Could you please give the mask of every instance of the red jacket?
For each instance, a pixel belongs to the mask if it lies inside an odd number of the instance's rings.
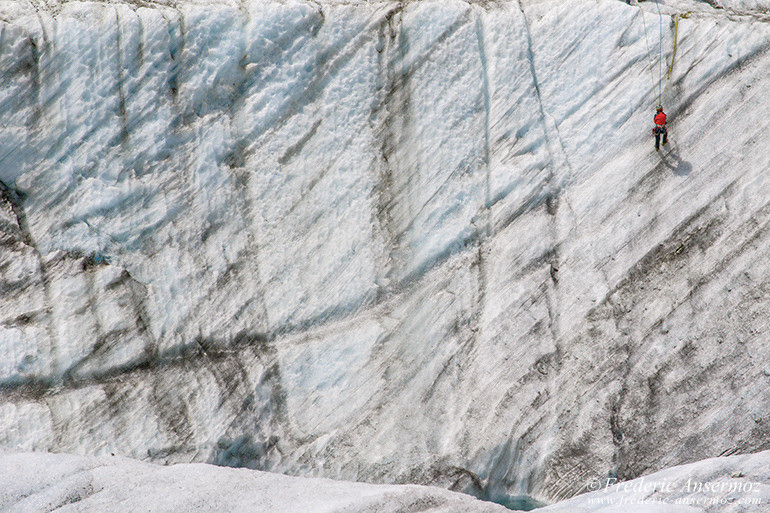
[[[655,115],[654,120],[655,124],[658,125],[662,126],[666,124],[666,115],[665,113],[661,111]]]

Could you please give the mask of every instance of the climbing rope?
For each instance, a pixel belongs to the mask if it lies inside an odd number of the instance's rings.
[[[662,21],[662,16],[659,5],[659,1],[655,1],[659,17],[659,71],[657,85],[655,79],[653,67],[654,67],[649,38],[644,15],[644,11],[639,3],[637,3],[640,10],[640,14],[642,19],[646,42],[653,94],[657,97],[656,105],[662,105],[665,94],[667,90],[674,64],[676,54],[678,35],[678,23],[680,18],[679,14],[674,16],[674,40],[671,61],[665,76],[665,85],[663,85],[663,78],[662,65],[663,61],[662,52],[662,42],[663,38]]]
[[[660,5],[659,0],[655,1],[659,17],[659,84],[658,89],[660,94],[659,99],[658,105],[662,105],[663,94],[661,90],[661,84],[663,75],[662,72],[662,32],[662,17],[659,5]]]
[[[671,76],[674,64],[677,49],[678,33],[678,25],[680,17],[679,15],[674,15],[674,34],[673,49],[672,54],[671,61],[666,78],[666,82],[661,97],[661,102],[667,90]]]
[[[643,24],[647,49],[647,53],[649,64],[650,73],[652,85],[652,90],[654,94],[656,89],[654,76],[653,65],[650,48],[648,34],[644,15],[644,11],[641,6],[641,4],[637,4],[639,8]]]

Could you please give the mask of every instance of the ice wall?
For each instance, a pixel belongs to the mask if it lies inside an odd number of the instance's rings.
[[[768,219],[770,27],[762,10],[717,9],[694,1],[662,5],[662,22],[653,3],[578,2],[0,2],[0,122],[0,348],[0,445],[19,450],[115,453],[161,461],[200,461],[351,480],[433,483],[501,500],[527,494],[546,501],[569,496],[607,475],[622,478],[700,458],[765,449],[768,439]],[[664,104],[670,117],[671,147],[656,155],[649,134],[659,65],[655,44],[671,59],[674,15],[680,15],[677,56]]]

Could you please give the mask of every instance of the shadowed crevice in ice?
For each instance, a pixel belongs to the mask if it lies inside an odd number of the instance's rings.
[[[147,352],[138,359],[104,369],[87,372],[79,370],[100,354],[107,350],[105,346],[120,344],[120,334],[108,334],[95,346],[92,353],[74,364],[59,375],[35,377],[26,377],[18,376],[0,383],[0,395],[8,397],[39,397],[47,393],[70,389],[81,389],[96,384],[104,384],[135,375],[160,374],[164,371],[178,367],[192,367],[214,365],[219,361],[237,359],[239,351],[263,353],[270,353],[267,336],[259,333],[255,334],[240,333],[232,339],[227,341],[198,338],[187,344],[172,347],[162,351],[150,346]]]

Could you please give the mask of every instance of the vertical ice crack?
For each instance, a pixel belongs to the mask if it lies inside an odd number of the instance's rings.
[[[562,189],[569,180],[572,170],[556,123],[546,110],[536,68],[533,41],[528,18],[520,1],[519,6],[522,16],[525,29],[528,59],[534,90],[537,100],[545,138],[550,159],[546,181],[548,190],[542,192],[547,199],[547,212],[553,219],[551,232],[552,242],[554,246],[553,256],[550,263],[552,283],[549,288],[554,294],[558,286],[560,263],[559,242],[564,229],[563,224],[564,216],[559,214],[559,207]],[[558,341],[561,335],[558,326],[558,309],[555,304],[551,319],[551,329],[553,333],[554,341],[558,349]]]
[[[485,245],[491,235],[491,173],[490,150],[490,113],[491,105],[490,94],[489,65],[486,54],[484,25],[482,17],[482,12],[478,12],[476,18],[476,33],[481,69],[482,93],[484,112],[484,143],[483,153],[485,173],[484,200],[482,218],[483,232],[478,245],[478,269],[479,277],[478,304],[476,316],[476,321],[481,327],[481,317],[485,308],[485,304],[487,285],[487,268],[485,258]]]
[[[118,97],[118,115],[121,126],[120,132],[118,139],[121,144],[125,144],[128,139],[128,127],[126,101],[124,86],[123,65],[123,53],[121,37],[121,26],[119,13],[117,8],[115,8],[116,30],[116,50],[117,54],[116,65],[116,89]]]
[[[186,28],[184,14],[180,8],[176,5],[178,32],[172,27],[174,20],[167,20],[169,39],[168,58],[170,59],[167,82],[173,105],[177,105],[179,100],[179,91],[182,68],[182,60],[186,42]],[[174,124],[184,115],[180,107],[180,112],[176,117]]]
[[[399,235],[398,220],[394,219],[394,212],[402,184],[406,181],[400,174],[399,149],[409,124],[409,91],[407,82],[410,76],[404,66],[404,57],[407,51],[405,37],[401,30],[401,6],[389,10],[380,22],[376,46],[378,71],[378,95],[371,114],[371,121],[378,153],[374,191],[374,218],[385,246],[385,255],[379,265],[377,301],[381,300],[393,291],[392,279],[395,267],[394,263],[399,256],[398,239]]]
[[[543,192],[546,199],[547,213],[555,218],[558,214],[558,197],[560,190],[560,186],[554,183],[556,179],[556,170],[557,166],[569,168],[555,123],[545,110],[536,69],[532,38],[528,20],[522,4],[519,1],[519,8],[521,12],[526,35],[528,61],[534,89],[537,101],[547,147],[550,159],[546,181],[548,190]],[[550,272],[553,284],[551,288],[555,287],[558,283],[559,258],[558,250],[555,250],[550,265]],[[556,327],[558,312],[549,307],[550,327],[553,333],[555,345],[559,335]],[[558,240],[557,225],[553,231],[554,243]]]
[[[482,70],[482,90],[484,105],[484,160],[486,176],[485,177],[485,202],[484,207],[488,211],[491,205],[491,175],[490,148],[490,113],[491,107],[489,71],[485,45],[485,39],[484,24],[480,12],[476,19],[476,30],[479,53]],[[487,215],[486,236],[489,236],[489,220]]]
[[[567,158],[566,152],[559,133],[557,124],[553,119],[546,111],[544,106],[535,64],[535,59],[530,27],[528,19],[524,10],[523,5],[519,1],[519,8],[522,14],[526,35],[527,50],[529,66],[534,88],[538,103],[539,111],[543,127],[551,162],[549,173],[548,182],[553,190],[549,193],[556,194],[560,188],[553,183],[556,177],[556,166],[566,169],[572,174],[572,168]]]

